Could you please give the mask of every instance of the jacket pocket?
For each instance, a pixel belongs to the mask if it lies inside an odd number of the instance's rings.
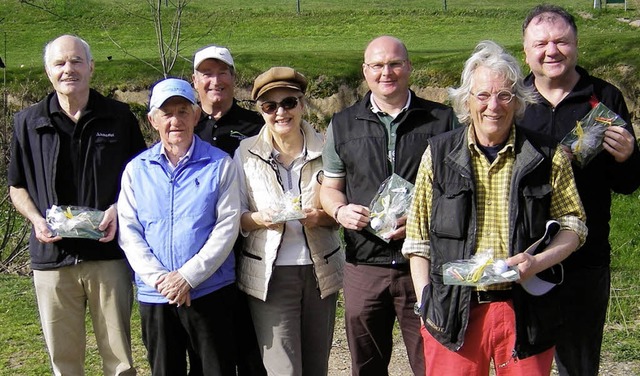
[[[262,258],[254,254],[250,253],[245,250],[243,250],[242,253],[242,255],[251,259],[257,260],[261,261],[262,259]]]
[[[324,257],[325,263],[329,264],[329,259],[341,250],[341,247],[338,247],[329,253],[323,256]]]
[[[449,337],[451,334],[451,323],[450,312],[443,307],[451,307],[451,287],[432,281],[428,285],[424,287],[423,292],[421,306],[421,314],[426,327],[430,327],[430,331],[439,333],[438,337]]]
[[[431,230],[434,235],[443,238],[461,239],[466,236],[470,213],[471,189],[466,186],[455,186],[450,187],[434,200],[431,218]]]
[[[544,184],[537,186],[526,186],[523,190],[523,200],[524,220],[525,228],[529,228],[529,236],[534,239],[541,237],[544,233],[544,226],[540,226],[550,219],[550,214],[549,210],[551,203],[551,198],[552,188],[550,184]]]

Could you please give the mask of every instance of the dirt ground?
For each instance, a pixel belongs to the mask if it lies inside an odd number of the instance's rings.
[[[333,345],[329,362],[329,376],[350,376],[350,357],[344,329],[344,320],[337,319],[335,327]],[[616,362],[611,360],[612,356],[603,353],[600,370],[600,376],[640,376],[640,362]],[[389,376],[411,376],[412,373],[408,363],[404,345],[401,336],[398,334],[394,339],[394,347],[389,368]],[[551,375],[559,375],[554,366]],[[492,371],[490,375],[495,375]]]
[[[329,361],[329,371],[328,376],[346,376],[350,375],[350,363],[351,361],[346,338],[343,319],[337,319],[335,325],[333,344]],[[394,339],[394,343],[392,355],[392,359],[389,366],[389,376],[408,376],[412,374],[411,370],[408,363],[404,344],[399,333]]]

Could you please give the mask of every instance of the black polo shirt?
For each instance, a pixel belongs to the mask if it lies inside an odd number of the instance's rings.
[[[212,116],[202,111],[201,117],[194,131],[201,139],[221,149],[232,156],[239,145],[241,140],[258,134],[264,122],[263,118],[256,112],[240,107],[235,99],[229,111],[216,121]]]
[[[57,96],[53,95],[50,100],[49,105],[49,115],[53,125],[58,133],[59,139],[59,148],[56,166],[58,166],[56,173],[55,190],[58,201],[58,205],[78,205],[78,188],[79,184],[78,161],[80,150],[80,136],[84,123],[82,115],[77,124],[61,109]]]

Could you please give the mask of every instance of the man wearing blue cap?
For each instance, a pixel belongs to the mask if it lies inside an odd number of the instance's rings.
[[[239,213],[240,205],[235,166],[227,154],[194,136],[194,128],[201,114],[194,92],[189,83],[183,80],[171,78],[158,82],[152,90],[148,120],[159,133],[160,142],[141,154],[127,165],[123,174],[121,191],[118,202],[120,225],[119,242],[136,274],[143,337],[153,375],[187,375],[186,351],[189,347],[196,353],[201,364],[193,366],[205,375],[234,375],[232,319],[232,308],[235,295],[233,284],[235,280],[234,257],[231,251],[239,230]]]

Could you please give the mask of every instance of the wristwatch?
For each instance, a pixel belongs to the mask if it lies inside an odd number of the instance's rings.
[[[414,313],[417,316],[421,316],[421,306],[420,302],[415,302],[413,307]]]

